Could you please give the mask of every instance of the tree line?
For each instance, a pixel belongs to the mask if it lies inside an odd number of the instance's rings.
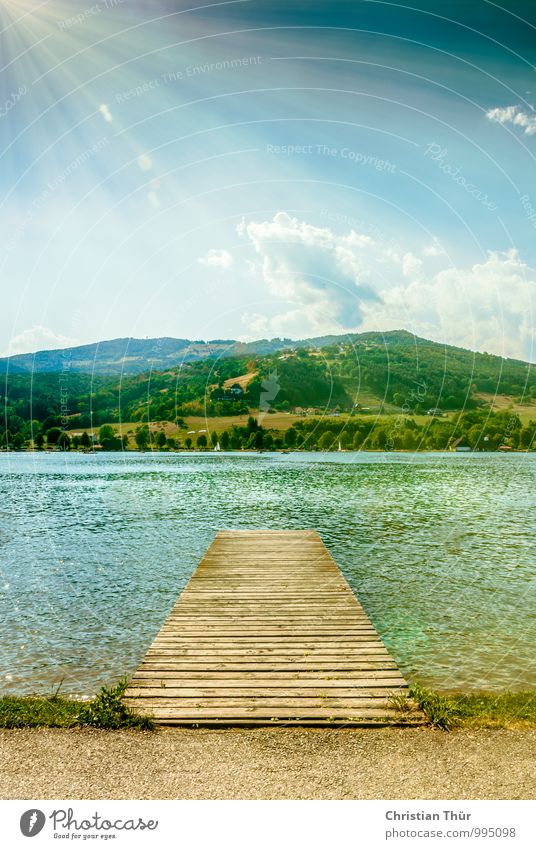
[[[445,450],[459,447],[483,451],[494,451],[499,449],[536,450],[536,420],[523,425],[518,415],[510,410],[492,413],[474,409],[448,418],[431,417],[423,423],[410,416],[392,416],[371,420],[360,416],[311,418],[299,419],[285,431],[263,426],[254,416],[249,416],[246,425],[234,425],[223,430],[209,429],[189,434],[185,422],[180,422],[181,429],[173,435],[167,435],[164,426],[155,428],[145,424],[139,426],[130,434],[120,434],[111,424],[101,426],[94,437],[86,431],[72,436],[60,428],[53,427],[27,441],[14,440],[9,444],[4,443],[2,447],[16,449],[32,448],[36,450],[97,450],[107,451],[136,450],[145,451],[212,450],[218,447],[223,451],[232,450],[382,450]]]

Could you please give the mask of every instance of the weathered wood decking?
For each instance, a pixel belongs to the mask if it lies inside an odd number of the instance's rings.
[[[139,712],[152,715],[160,725],[286,725],[381,724],[401,721],[401,714],[392,708],[390,695],[408,692],[406,682],[316,531],[226,531],[218,533],[133,677],[126,693],[126,701]]]

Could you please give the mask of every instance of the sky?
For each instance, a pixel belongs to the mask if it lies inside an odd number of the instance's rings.
[[[374,0],[185,2],[4,0],[0,7],[0,354],[6,355],[128,336],[209,339],[301,338],[326,334],[403,329],[440,342],[535,361],[534,328],[536,309],[536,6],[531,2],[413,0],[409,5]]]

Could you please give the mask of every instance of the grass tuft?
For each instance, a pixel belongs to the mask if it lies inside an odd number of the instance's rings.
[[[141,716],[135,713],[123,703],[123,696],[128,684],[127,680],[123,679],[113,688],[102,687],[96,697],[81,708],[78,715],[79,724],[94,727],[108,729],[133,728],[144,730],[151,730],[155,727],[153,721],[148,717]]]
[[[409,697],[404,693],[392,693],[389,697],[389,703],[392,708],[402,714],[409,714],[414,710],[414,706]]]
[[[151,730],[155,727],[153,721],[148,717],[137,715],[124,704],[123,697],[128,682],[122,680],[113,688],[103,687],[92,701],[84,702],[59,696],[58,691],[50,696],[34,696],[26,697],[8,696],[0,697],[0,728],[33,728],[56,727],[69,728],[87,726],[104,729],[129,729]]]
[[[439,728],[446,731],[450,730],[459,724],[459,711],[454,701],[448,697],[427,689],[416,683],[410,687],[410,696],[416,703],[423,712],[433,727]]]
[[[504,728],[515,729],[536,728],[536,691],[504,692],[482,692],[441,694],[425,688],[417,683],[410,687],[410,696],[423,712],[433,726],[445,730],[450,730],[456,727],[480,729]]]

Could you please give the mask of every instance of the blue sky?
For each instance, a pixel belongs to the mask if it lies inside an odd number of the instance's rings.
[[[253,0],[212,4],[101,0],[97,3],[8,0],[1,7],[0,137],[2,310],[0,316],[0,353],[13,353],[131,335],[245,339],[402,328],[439,341],[533,360],[536,271],[536,77],[536,12],[531,3],[508,3],[508,12],[493,2],[412,2],[412,8],[385,2],[282,3]]]

